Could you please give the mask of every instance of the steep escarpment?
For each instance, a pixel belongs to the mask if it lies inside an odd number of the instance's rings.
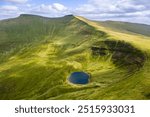
[[[111,56],[111,59],[116,66],[118,67],[127,69],[129,72],[133,73],[133,71],[135,71],[140,70],[143,66],[146,60],[146,53],[145,53],[133,46],[129,43],[122,41],[108,40],[104,40],[106,41],[101,41],[96,43],[96,44],[91,47],[91,49],[93,53],[93,55],[106,56]]]

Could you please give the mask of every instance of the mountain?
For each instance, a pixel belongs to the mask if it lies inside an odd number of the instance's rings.
[[[119,22],[115,22],[115,25],[103,22],[90,21],[82,17],[70,15],[58,18],[48,18],[34,15],[22,14],[19,17],[0,21],[0,88],[0,99],[49,99],[150,99],[150,61],[149,57],[150,53],[150,37],[145,31],[149,32],[149,26],[140,24],[131,24],[133,28],[129,27],[128,23],[123,23],[123,25],[118,25]],[[67,80],[70,74],[77,71],[84,71],[90,75],[90,82],[85,85],[78,85],[72,84]],[[133,32],[134,26],[139,28]]]
[[[125,33],[130,33],[141,34],[146,36],[150,36],[150,25],[142,24],[133,23],[125,22],[111,21],[107,21],[101,22],[99,21],[98,23],[103,26],[106,27],[111,28],[113,30],[119,31]]]

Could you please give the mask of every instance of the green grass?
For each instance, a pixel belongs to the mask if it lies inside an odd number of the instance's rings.
[[[150,58],[149,60],[150,52],[150,48],[148,45],[150,44],[149,37],[123,33],[108,29],[98,25],[93,22],[77,17],[71,16],[67,16],[60,18],[47,18],[31,15],[22,15],[17,18],[0,21],[0,84],[0,99],[150,99]],[[136,49],[141,54],[147,57],[142,67],[131,75],[126,68],[117,66],[112,59],[113,53],[108,54],[107,56],[93,55],[91,47],[100,42],[104,42],[107,40],[113,40],[116,44],[119,40],[123,40],[134,48],[124,48],[124,52],[129,49],[133,54],[137,52]],[[90,83],[86,85],[73,85],[68,82],[67,78],[73,71],[85,71],[91,75]],[[122,62],[126,62],[124,58]]]
[[[142,24],[132,23],[124,22],[110,21],[105,21],[103,22],[97,22],[102,26],[107,27],[113,30],[118,31],[123,33],[127,33],[131,34],[140,35],[150,36],[150,26],[148,25]]]

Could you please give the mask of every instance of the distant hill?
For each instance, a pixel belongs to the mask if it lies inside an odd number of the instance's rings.
[[[91,21],[82,17],[70,15],[57,18],[50,18],[26,14],[19,15],[19,17],[0,21],[0,99],[32,99],[36,100],[43,99],[41,100],[56,99],[109,99],[150,99],[150,46],[149,26],[147,25],[118,22],[99,22]],[[78,85],[70,83],[68,79],[73,72],[86,72],[90,77],[89,83],[85,85]]]
[[[110,29],[122,32],[134,33],[141,34],[146,36],[150,36],[150,25],[143,24],[133,23],[126,22],[112,21],[105,21],[103,22],[98,22],[99,24],[105,27],[112,28]]]

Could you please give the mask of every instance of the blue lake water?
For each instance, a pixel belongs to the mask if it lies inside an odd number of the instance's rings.
[[[71,83],[76,84],[85,84],[89,83],[89,79],[90,77],[87,73],[83,72],[73,72],[69,77],[69,79],[68,79]]]

